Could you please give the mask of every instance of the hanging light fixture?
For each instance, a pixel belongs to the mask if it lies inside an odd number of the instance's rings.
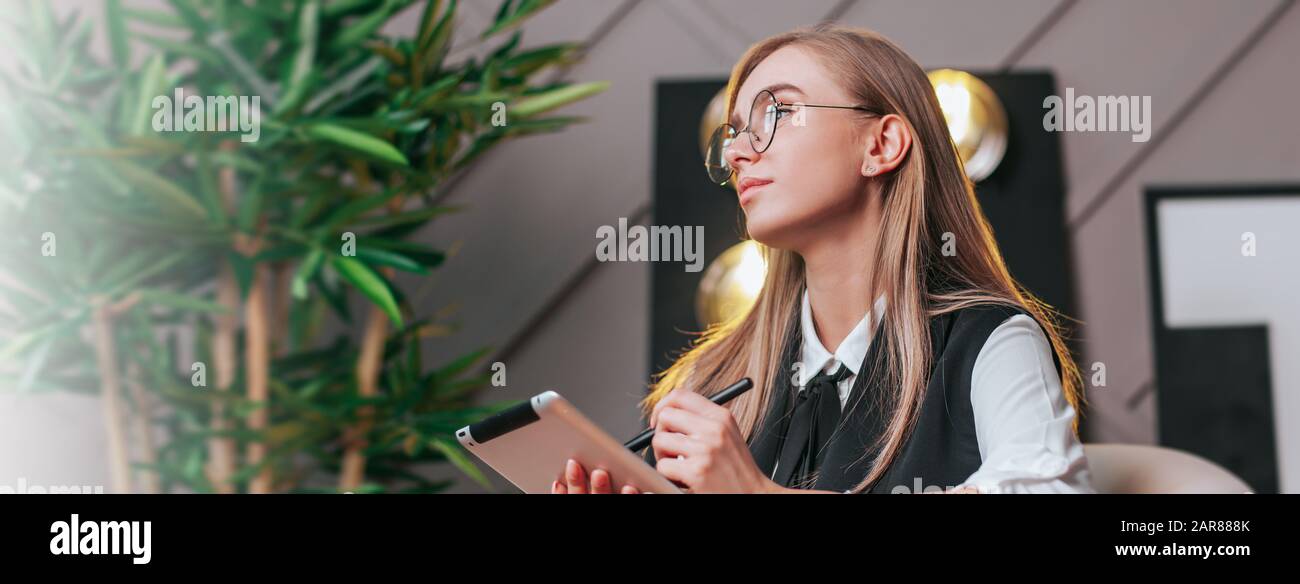
[[[963,162],[967,176],[973,181],[978,182],[990,176],[1002,160],[1007,147],[1008,125],[1005,109],[991,88],[977,77],[966,72],[952,69],[938,69],[927,72],[945,117],[952,139]]]
[[[760,244],[748,239],[732,246],[717,257],[705,271],[697,290],[696,301],[696,314],[698,323],[703,327],[709,327],[744,315],[753,305],[761,289],[766,273],[766,264]]]

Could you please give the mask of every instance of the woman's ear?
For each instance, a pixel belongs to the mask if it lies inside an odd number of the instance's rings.
[[[878,119],[878,123],[870,124],[866,131],[863,161],[860,171],[864,177],[872,177],[892,171],[904,160],[910,148],[912,140],[911,130],[900,116],[893,114],[888,114]]]

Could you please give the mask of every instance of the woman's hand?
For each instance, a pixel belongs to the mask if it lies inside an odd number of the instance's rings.
[[[656,431],[651,443],[655,453],[657,470],[671,481],[686,486],[692,493],[778,493],[786,490],[765,476],[755,462],[730,411],[699,394],[688,390],[679,390],[671,392],[655,405],[649,423]]]
[[[612,490],[612,481],[608,472],[602,469],[597,469],[588,474],[582,466],[576,460],[568,459],[563,475],[563,481],[558,480],[553,482],[551,494],[610,494]],[[638,494],[639,490],[630,485],[626,485],[620,490],[620,494]]]

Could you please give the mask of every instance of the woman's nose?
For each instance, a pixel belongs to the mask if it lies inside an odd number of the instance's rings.
[[[741,133],[734,138],[724,150],[724,158],[727,163],[734,171],[739,172],[741,162],[752,164],[759,154],[753,148],[752,143],[747,134]]]

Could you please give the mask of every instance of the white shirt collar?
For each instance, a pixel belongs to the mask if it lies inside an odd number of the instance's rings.
[[[808,289],[805,288],[802,299],[801,322],[802,342],[801,361],[804,369],[810,376],[822,371],[831,372],[842,362],[856,377],[864,360],[874,332],[873,324],[879,320],[872,315],[883,315],[885,308],[885,296],[883,292],[876,300],[873,306],[837,348],[833,355],[822,344],[817,334],[812,316]]]

